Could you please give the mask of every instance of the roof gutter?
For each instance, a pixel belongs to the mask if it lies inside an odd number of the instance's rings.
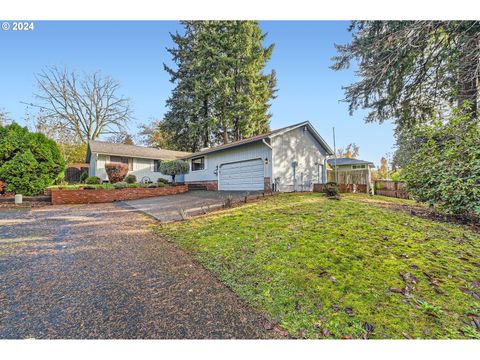
[[[272,146],[268,143],[264,140],[266,139],[262,139],[262,143],[266,145],[268,148],[272,149]]]

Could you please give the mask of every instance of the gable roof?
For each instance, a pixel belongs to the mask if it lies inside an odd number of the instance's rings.
[[[99,154],[140,158],[164,160],[173,160],[181,158],[189,154],[188,152],[175,151],[164,149],[150,148],[132,145],[120,144],[98,141],[90,141],[87,150],[87,162],[89,162],[91,153],[95,153]]]
[[[333,151],[323,138],[321,137],[309,121],[306,121],[299,123],[278,129],[270,131],[266,133],[248,138],[212,147],[183,157],[185,159],[200,156],[211,153],[221,151],[227,149],[233,148],[247,144],[256,142],[272,138],[303,126],[307,126],[315,138],[322,146],[326,151],[328,155],[333,155]]]
[[[360,164],[374,165],[373,162],[350,158],[337,158],[336,160],[336,164],[337,166],[348,165],[362,165]],[[335,166],[335,159],[329,159],[327,161],[330,166]]]

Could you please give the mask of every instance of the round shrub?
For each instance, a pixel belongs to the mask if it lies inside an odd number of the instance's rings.
[[[173,160],[171,161],[165,161],[160,164],[160,172],[163,174],[167,175],[172,176],[172,182],[175,182],[175,176],[188,173],[189,169],[189,166],[187,162],[182,160]]]
[[[331,197],[338,197],[340,193],[339,190],[338,184],[334,182],[329,182],[325,184],[324,193],[325,191],[326,196]]]
[[[127,176],[126,176],[124,180],[126,183],[131,184],[136,183],[137,179],[135,175],[131,174]]]
[[[108,163],[105,165],[105,169],[110,182],[111,183],[113,184],[118,182],[122,182],[125,178],[128,172],[128,165],[124,163],[118,163],[114,162],[112,163]]]
[[[116,182],[118,183],[114,183],[113,186],[116,189],[122,189],[130,187],[128,186],[130,185],[126,182]]]
[[[158,182],[156,185],[156,187],[165,187],[166,185],[166,184],[162,182]]]
[[[101,183],[101,179],[99,177],[95,176],[90,176],[86,178],[85,181],[86,184],[99,184]]]
[[[168,180],[163,178],[158,178],[157,183],[168,184]]]
[[[5,184],[5,191],[26,195],[37,195],[43,192],[45,188],[54,184],[63,179],[65,167],[65,163],[56,143],[40,133],[30,133],[26,127],[22,127],[15,123],[0,128],[0,178]]]

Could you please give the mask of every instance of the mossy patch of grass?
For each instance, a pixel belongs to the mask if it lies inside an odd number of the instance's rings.
[[[279,194],[258,202],[205,217],[160,226],[155,230],[189,252],[241,297],[264,312],[272,319],[279,319],[280,325],[295,337],[327,338],[402,338],[408,336],[415,338],[475,338],[478,333],[471,320],[479,318],[480,302],[474,297],[480,294],[479,282],[480,235],[463,226],[432,221],[365,202],[376,198],[358,195],[344,195],[340,201],[326,199],[321,193]]]

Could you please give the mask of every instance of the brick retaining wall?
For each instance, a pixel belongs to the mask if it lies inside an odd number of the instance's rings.
[[[217,181],[213,180],[211,181],[196,181],[187,183],[187,185],[190,185],[192,189],[196,189],[200,186],[204,186],[207,191],[217,191],[218,189],[218,185]]]
[[[178,186],[151,188],[137,188],[115,189],[96,189],[74,190],[66,190],[54,189],[51,191],[52,205],[67,204],[79,204],[104,203],[127,200],[131,200],[143,198],[170,195],[188,192],[188,185],[180,185]]]
[[[272,191],[272,186],[270,177],[264,177],[264,192],[268,193]]]

